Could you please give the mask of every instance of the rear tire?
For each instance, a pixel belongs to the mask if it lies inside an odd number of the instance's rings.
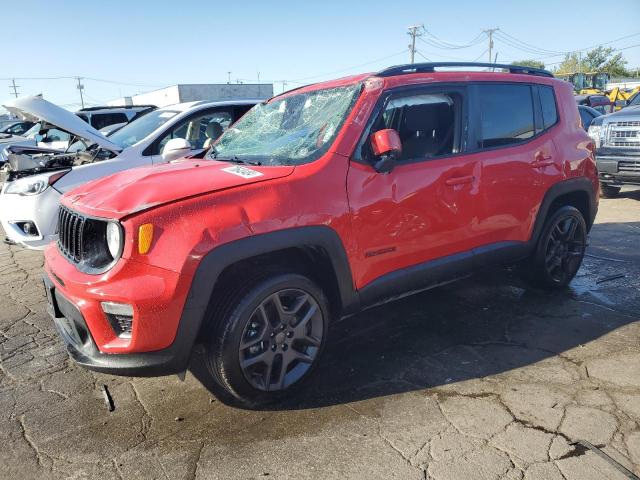
[[[238,283],[236,288],[226,290],[234,293],[227,298],[227,302],[212,319],[212,327],[206,340],[204,361],[209,378],[225,393],[221,400],[250,408],[255,408],[278,401],[289,395],[307,380],[317,365],[325,343],[329,317],[328,301],[324,293],[313,281],[302,275],[291,273],[279,273],[264,277],[245,285]]]
[[[567,286],[574,277],[579,269],[586,249],[587,233],[586,223],[580,211],[571,206],[564,206],[552,214],[546,221],[537,243],[535,251],[530,258],[525,261],[522,269],[523,275],[528,282],[535,286],[545,288],[562,288]]]
[[[600,196],[603,198],[612,199],[610,198],[615,198],[619,195],[621,188],[622,187],[618,187],[607,185],[601,184],[600,187]]]

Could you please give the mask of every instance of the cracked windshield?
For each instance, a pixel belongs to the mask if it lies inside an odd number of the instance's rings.
[[[301,164],[314,160],[330,146],[355,99],[360,90],[360,83],[346,87],[331,88],[290,96],[264,104],[260,104],[255,107],[222,136],[212,151],[211,156],[220,160],[228,159],[245,160],[266,165],[293,164]]]

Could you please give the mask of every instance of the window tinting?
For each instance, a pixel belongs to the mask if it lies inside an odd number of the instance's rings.
[[[392,98],[387,104],[385,109],[380,117],[372,127],[371,133],[384,129],[393,129],[397,131],[402,143],[402,154],[398,161],[433,158],[454,153],[454,138],[456,122],[456,104],[459,100],[458,95],[445,93],[421,93],[419,94]],[[365,157],[373,157],[371,151],[365,151]]]
[[[548,129],[556,123],[557,119],[557,115],[555,99],[553,89],[552,87],[544,86],[539,86],[539,92],[542,112],[544,129]]]
[[[478,85],[478,101],[481,114],[481,126],[482,132],[480,142],[481,148],[488,148],[514,144],[534,136],[534,117],[531,88],[526,85],[491,84],[491,85]]]
[[[106,113],[104,114],[95,114],[91,116],[91,124],[95,129],[99,130],[108,126],[120,123],[127,123],[129,118],[123,113]]]

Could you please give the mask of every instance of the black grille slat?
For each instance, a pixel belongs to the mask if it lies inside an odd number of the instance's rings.
[[[83,258],[84,235],[86,220],[83,216],[74,212],[61,205],[59,212],[58,221],[58,247],[61,253],[73,261],[77,263],[81,262]]]

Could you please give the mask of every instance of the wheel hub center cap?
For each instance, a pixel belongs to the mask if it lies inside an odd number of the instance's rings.
[[[281,345],[285,342],[286,338],[286,334],[283,332],[281,332],[277,334],[275,338],[275,342],[279,345]]]

